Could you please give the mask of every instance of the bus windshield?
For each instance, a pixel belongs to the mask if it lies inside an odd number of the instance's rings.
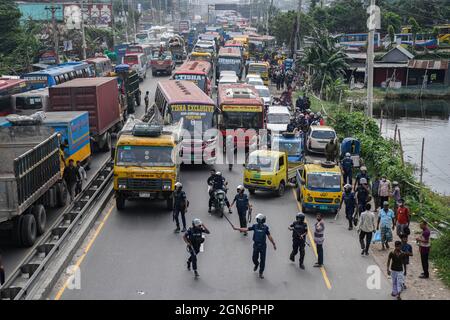
[[[213,128],[214,110],[214,105],[202,105],[180,104],[170,106],[170,110],[173,120],[177,122],[182,118],[184,119],[183,124],[183,128],[188,131],[192,134],[197,133],[203,134],[207,130]]]
[[[175,165],[172,153],[173,147],[149,146],[119,146],[118,149],[116,164],[119,166],[153,166],[170,167]]]
[[[321,191],[321,190],[328,191],[341,191],[341,175],[334,173],[321,172],[319,173],[311,173],[307,174],[307,189]]]
[[[252,129],[257,129],[262,128],[263,116],[262,112],[243,112],[223,111],[223,125],[224,129],[235,129],[239,128]]]
[[[256,74],[267,73],[268,71],[268,70],[267,66],[263,65],[259,65],[251,64],[248,69],[248,74],[254,73]]]

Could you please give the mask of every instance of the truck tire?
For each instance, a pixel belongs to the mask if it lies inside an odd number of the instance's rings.
[[[21,226],[21,231],[22,245],[25,247],[31,247],[35,242],[37,235],[37,226],[36,221],[33,215],[31,214],[26,214],[23,216],[23,220]]]
[[[12,241],[16,246],[21,247],[22,245],[21,227],[22,225],[23,219],[23,215],[20,215],[13,219],[13,227],[11,231],[11,237]]]
[[[255,189],[248,189],[248,190],[251,195],[254,195],[256,191]]]
[[[136,106],[141,106],[141,96],[139,93],[137,96],[136,94],[135,100]]]
[[[279,197],[283,196],[285,191],[285,185],[284,181],[281,181],[278,189],[276,192],[276,195]]]
[[[152,72],[152,76],[155,77],[157,76],[157,72],[153,71]]]
[[[105,152],[109,152],[111,148],[111,136],[109,132],[107,132],[103,135],[105,136],[101,139],[104,139],[104,142],[101,148],[101,151]]]
[[[116,206],[119,211],[123,210],[125,207],[125,197],[121,196],[123,195],[117,194],[116,197]]]
[[[166,206],[167,210],[173,210],[174,205],[173,200],[173,198],[172,197],[168,197],[166,200]]]
[[[34,206],[32,210],[32,214],[34,217],[36,222],[37,234],[39,236],[43,234],[45,232],[46,228],[46,219],[47,219],[46,215],[46,211],[43,205],[39,204]]]
[[[67,190],[64,184],[65,183],[59,182],[61,183],[57,183],[55,187],[56,189],[56,196],[57,206],[61,208],[62,207],[64,207],[67,203],[67,197],[68,195]]]
[[[167,73],[169,76],[172,75],[172,70],[174,69],[170,69]]]

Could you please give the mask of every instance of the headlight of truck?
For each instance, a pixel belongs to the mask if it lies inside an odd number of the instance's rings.
[[[163,181],[162,188],[164,190],[171,190],[172,184],[172,182],[170,181]]]
[[[118,189],[126,189],[127,187],[127,183],[126,179],[119,179],[118,182]]]
[[[338,198],[337,198],[333,201],[336,203],[340,203],[340,199]]]
[[[307,199],[308,202],[313,202],[313,199],[310,195]]]
[[[245,182],[249,182],[249,178],[245,178]]]
[[[270,185],[272,184],[272,181],[271,180],[267,180],[267,184]]]

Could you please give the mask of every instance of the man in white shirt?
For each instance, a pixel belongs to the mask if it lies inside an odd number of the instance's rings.
[[[83,181],[87,181],[87,174],[83,166],[82,166],[80,161],[77,161],[76,164],[77,170],[78,168],[78,173],[76,189],[76,194],[79,194],[82,190],[83,189],[82,187]]]
[[[365,211],[361,213],[361,214],[357,228],[359,232],[359,239],[361,246],[362,252],[361,250],[361,255],[369,256],[369,249],[372,238],[373,233],[376,229],[376,219],[374,214],[371,210],[371,204],[367,203],[365,207]]]

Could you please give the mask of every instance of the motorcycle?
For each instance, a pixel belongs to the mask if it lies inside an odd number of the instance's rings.
[[[225,201],[226,194],[224,190],[220,189],[214,192],[213,207],[214,205],[215,212],[219,211],[220,213],[220,217],[223,217],[224,213]]]

